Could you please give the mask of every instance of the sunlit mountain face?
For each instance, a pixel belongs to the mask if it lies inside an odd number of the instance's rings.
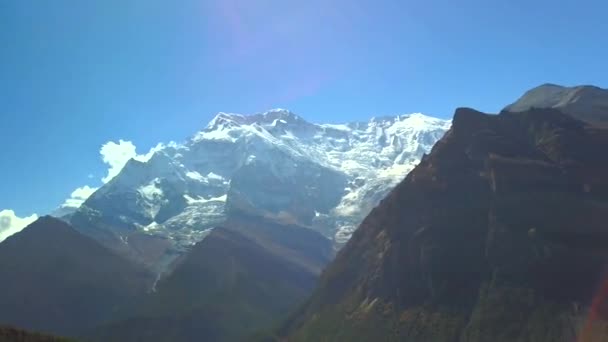
[[[567,87],[554,84],[544,84],[528,91],[515,102],[504,108],[505,111],[514,112],[521,112],[535,108],[553,108],[586,122],[598,124],[606,124],[608,121],[608,90],[595,86],[587,85],[571,87]]]
[[[147,162],[129,161],[120,173],[93,194],[71,218],[71,222],[85,234],[92,236],[111,248],[162,270],[177,256],[202,239],[233,211],[255,212],[261,215],[294,222],[320,232],[339,246],[346,241],[363,218],[417,163],[450,126],[450,121],[417,114],[375,118],[368,121],[342,124],[312,124],[288,110],[279,109],[260,114],[247,116],[236,114],[220,113],[202,130],[182,144],[170,144],[157,150]]]

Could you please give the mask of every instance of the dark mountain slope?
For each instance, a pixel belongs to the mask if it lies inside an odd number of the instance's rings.
[[[56,337],[48,335],[30,332],[19,329],[8,327],[0,326],[0,341],[3,342],[69,342],[70,340],[64,338]]]
[[[105,326],[92,333],[94,341],[238,341],[257,330],[266,328],[284,317],[313,291],[321,269],[330,259],[333,253],[331,241],[310,229],[253,216],[242,216],[235,219],[233,215],[222,227],[215,228],[204,240],[198,243],[184,259],[180,261],[171,275],[159,282],[157,290],[131,319]]]
[[[483,114],[470,109],[457,109],[452,128],[411,173],[373,210],[322,276],[319,287],[305,306],[289,320],[280,333],[291,341],[560,341],[599,341],[608,339],[606,291],[602,290],[608,258],[608,144],[608,131],[585,123],[553,109],[535,109],[519,113]]]
[[[150,279],[148,274],[103,247],[93,240],[80,234],[63,221],[49,217],[42,217],[19,233],[0,243],[0,322],[34,330],[45,331],[69,336],[98,324],[116,314],[119,306],[145,291],[150,284]]]

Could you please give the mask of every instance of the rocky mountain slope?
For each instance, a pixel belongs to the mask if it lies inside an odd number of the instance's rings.
[[[608,123],[608,89],[604,89],[594,86],[584,86],[566,87],[553,84],[545,84],[528,91],[518,100],[504,109],[505,111],[516,112],[520,112],[528,110],[532,108],[554,108],[579,119],[595,123]]]
[[[120,307],[126,305],[136,297],[145,294],[154,276],[119,257],[93,240],[81,234],[62,221],[49,217],[42,217],[18,233],[8,238],[0,244],[0,323],[34,330],[48,332],[66,336],[72,336],[118,315]]]
[[[225,221],[189,251],[175,260],[172,274],[163,278],[101,246],[98,242],[80,233],[63,221],[50,217],[42,217],[23,230],[0,243],[0,310],[0,323],[86,340],[115,341],[151,340],[156,341],[190,341],[195,340],[238,341],[259,330],[267,328],[285,316],[311,294],[321,271],[333,257],[334,247],[331,241],[316,231],[298,225],[288,218],[266,217],[233,208]],[[29,338],[18,330],[0,330],[0,336],[4,333]]]
[[[330,241],[318,233],[306,228],[248,215],[234,216],[214,230],[179,261],[173,273],[156,285],[155,292],[147,297],[136,309],[131,318],[102,326],[87,335],[88,339],[96,341],[242,341],[247,336],[258,330],[270,327],[285,316],[312,292],[322,268],[333,258],[333,248]]]
[[[606,266],[608,262],[608,163],[608,130],[576,119],[556,109],[532,109],[514,113],[504,112],[499,115],[489,115],[461,107],[456,111],[451,129],[411,173],[367,217],[322,276],[319,287],[305,306],[286,323],[280,335],[291,341],[527,341],[605,341],[608,337],[608,312]]]
[[[116,177],[92,195],[71,218],[72,225],[122,254],[155,268],[160,271],[209,233],[212,228],[222,222],[232,207],[290,220],[318,231],[339,244],[344,243],[361,220],[378,201],[413,168],[420,158],[449,128],[451,122],[417,114],[372,119],[368,121],[338,125],[309,123],[291,112],[281,109],[250,116],[220,113],[204,129],[182,144],[171,144],[157,151],[147,163],[131,160]]]

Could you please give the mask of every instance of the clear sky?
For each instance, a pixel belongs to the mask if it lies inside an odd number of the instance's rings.
[[[88,0],[0,0],[0,145],[4,151],[0,171],[0,209],[13,209],[20,216],[46,213],[61,204],[73,190],[84,185],[99,186],[109,170],[99,152],[107,141],[131,140],[141,155],[161,141],[180,141],[204,126],[217,111],[253,113],[276,107],[287,108],[314,122],[365,120],[372,116],[416,112],[449,118],[457,106],[467,106],[490,112],[497,111],[530,88],[548,82],[566,85],[592,84],[608,88],[608,3],[604,0],[503,0],[359,0],[197,0],[166,1]]]

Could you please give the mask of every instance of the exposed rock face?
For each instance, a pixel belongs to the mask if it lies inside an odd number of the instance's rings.
[[[358,341],[381,340],[431,341],[569,341],[600,341],[608,338],[605,284],[605,270],[608,263],[608,160],[608,130],[582,122],[553,109],[534,109],[518,113],[485,114],[464,108],[456,111],[451,130],[433,148],[432,152],[368,216],[322,276],[320,286],[311,299],[286,325],[282,333],[292,341]]]
[[[183,144],[171,144],[157,151],[148,162],[130,161],[117,176],[94,193],[70,219],[74,226],[109,247],[160,272],[177,257],[206,236],[211,229],[225,220],[232,206],[266,215],[286,217],[320,232],[338,244],[344,243],[363,218],[413,167],[450,126],[450,121],[417,114],[372,119],[368,122],[359,122],[340,125],[313,124],[286,110],[274,110],[263,114],[248,116],[220,113],[205,128]]]
[[[503,109],[510,112],[519,112],[526,111],[532,108],[553,108],[558,109],[565,113],[581,120],[596,123],[608,123],[608,90],[593,86],[585,86],[567,87],[551,84],[545,84],[530,90],[514,103]]]
[[[154,276],[113,253],[92,239],[79,233],[63,221],[49,217],[42,217],[18,233],[0,243],[0,315],[0,322],[24,328],[67,336],[71,336],[97,325],[106,320],[117,317],[120,312],[119,307],[127,305],[138,296],[146,293]]]

